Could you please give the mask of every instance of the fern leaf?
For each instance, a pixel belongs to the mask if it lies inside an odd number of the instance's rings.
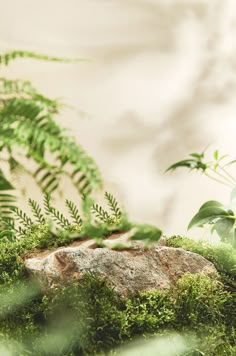
[[[111,211],[112,211],[114,217],[118,222],[121,219],[122,213],[121,209],[119,208],[118,203],[114,196],[111,194],[107,192],[105,192],[105,197],[107,201]]]
[[[33,221],[31,219],[27,214],[17,207],[12,207],[12,211],[13,211],[15,215],[17,220],[27,228],[29,228],[33,225]]]
[[[38,223],[41,224],[45,224],[46,222],[46,220],[42,212],[42,210],[39,205],[35,200],[29,199],[29,204],[31,208],[33,214],[37,220]]]
[[[59,184],[59,171],[54,167],[56,166],[51,166],[49,169],[47,165],[42,165],[37,169],[33,175],[36,180],[37,183],[43,192],[46,192],[50,194],[58,188]]]
[[[0,216],[1,220],[5,220],[9,218],[12,213],[12,208],[15,206],[16,198],[13,194],[9,194],[5,191],[12,190],[14,190],[14,188],[11,184],[5,177],[2,170],[0,168]]]
[[[58,188],[60,181],[60,177],[65,174],[70,176],[79,193],[83,194],[87,194],[101,187],[102,180],[97,166],[93,160],[76,142],[73,138],[67,136],[62,128],[55,122],[55,116],[58,112],[62,104],[57,100],[48,98],[41,93],[36,89],[27,81],[9,80],[0,77],[0,151],[6,150],[9,155],[9,164],[13,170],[18,167],[25,168],[28,173],[25,163],[20,166],[20,162],[13,155],[15,147],[23,151],[26,157],[32,159],[41,168],[35,172],[30,172],[36,179],[43,192],[47,192],[51,193]],[[57,58],[26,51],[11,51],[0,55],[0,63],[7,65],[10,61],[21,57],[25,57],[46,60],[63,61],[63,58]],[[51,164],[52,160],[55,164]]]
[[[63,62],[86,61],[88,60],[84,58],[77,59],[74,59],[62,58],[54,56],[50,56],[33,52],[32,51],[14,50],[16,51],[12,51],[4,53],[0,55],[0,64],[8,65],[10,61],[14,60],[18,58],[29,58],[46,61]]]
[[[107,211],[102,208],[102,207],[97,204],[94,204],[92,207],[92,212],[94,213],[95,217],[102,221],[102,222],[107,223],[111,223],[111,218]]]
[[[66,205],[69,211],[70,215],[72,218],[75,224],[82,225],[82,219],[79,213],[79,211],[77,207],[72,201],[68,200],[66,200]]]
[[[59,211],[51,205],[51,199],[50,195],[46,193],[44,197],[44,202],[45,212],[50,215],[51,215],[53,220],[64,229],[68,229],[70,225],[70,223],[68,219]]]

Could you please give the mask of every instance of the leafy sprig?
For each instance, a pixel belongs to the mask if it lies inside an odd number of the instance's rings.
[[[92,207],[92,212],[94,213],[95,217],[99,219],[101,221],[105,223],[111,223],[112,220],[110,215],[109,214],[103,207],[98,204],[94,204]]]
[[[70,222],[69,221],[61,212],[51,205],[51,197],[50,195],[46,193],[44,198],[44,202],[45,212],[51,216],[52,216],[53,220],[57,223],[63,228],[66,229],[70,226]]]
[[[46,222],[46,220],[41,208],[37,202],[35,200],[29,199],[29,204],[31,208],[31,210],[33,214],[36,219],[36,221],[40,224],[45,224]]]
[[[82,225],[82,221],[83,222],[81,217],[79,211],[78,207],[71,201],[67,199],[66,201],[66,205],[69,211],[70,215],[72,218],[74,223],[80,225]]]
[[[121,209],[119,208],[118,203],[114,196],[111,194],[107,192],[105,192],[105,197],[107,201],[111,211],[113,214],[113,215],[117,222],[118,221],[121,219],[122,213]]]

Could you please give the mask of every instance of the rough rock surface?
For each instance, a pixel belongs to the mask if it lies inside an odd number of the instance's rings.
[[[208,275],[218,275],[214,265],[199,255],[180,248],[175,248],[163,246],[157,246],[147,249],[139,247],[120,251],[107,248],[95,248],[87,247],[82,245],[59,248],[45,256],[40,255],[26,260],[25,265],[29,273],[38,279],[44,288],[51,287],[66,280],[79,279],[87,272],[94,272],[106,277],[120,294],[125,296],[132,293],[156,289],[164,289],[169,288],[186,272],[194,273],[201,272]]]

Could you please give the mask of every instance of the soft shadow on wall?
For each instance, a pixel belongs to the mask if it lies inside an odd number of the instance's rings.
[[[65,65],[48,64],[31,62],[15,63],[6,70],[10,76],[32,80],[42,90],[52,96],[65,97],[64,101],[86,113],[82,120],[77,114],[66,111],[58,119],[64,126],[72,128],[72,133],[95,158],[100,165],[108,188],[121,199],[134,220],[156,223],[168,233],[185,233],[188,222],[202,201],[213,198],[223,200],[226,192],[204,179],[183,171],[173,175],[164,175],[164,170],[172,163],[193,151],[199,151],[210,143],[229,153],[234,154],[234,93],[236,86],[235,63],[235,2],[230,0],[212,2],[187,0],[179,1],[129,1],[115,0],[110,2],[104,1],[42,1],[36,4],[26,0],[17,3],[11,0],[0,5],[3,16],[0,24],[2,49],[21,47],[56,54],[87,57],[92,60],[85,63]],[[66,188],[66,196],[74,193]]]

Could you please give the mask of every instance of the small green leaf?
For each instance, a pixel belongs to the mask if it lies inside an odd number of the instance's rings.
[[[214,200],[211,200],[206,202],[200,207],[199,211],[206,208],[211,207],[221,207],[222,209],[223,205],[219,202]]]
[[[218,150],[215,150],[213,154],[215,160],[218,160],[219,156],[219,154]]]
[[[187,160],[183,160],[179,161],[172,165],[168,168],[167,168],[166,172],[171,171],[169,170],[174,170],[180,167],[192,168],[193,165],[195,165],[195,160],[193,159],[185,159]]]
[[[194,226],[198,226],[203,225],[203,224],[212,222],[215,218],[226,217],[224,216],[229,216],[228,212],[227,212],[223,209],[219,207],[210,206],[203,209],[199,210],[199,212],[193,217],[188,226],[188,230]]]
[[[171,170],[174,170],[181,167],[185,167],[190,169],[191,170],[195,169],[198,170],[204,171],[208,168],[207,164],[203,163],[200,159],[196,158],[197,159],[190,159],[182,160],[178,162],[177,162],[169,167],[166,171],[167,172]]]
[[[205,156],[201,153],[202,154],[196,153],[192,153],[189,155],[195,158],[200,159],[204,157]]]
[[[156,242],[160,239],[162,235],[162,231],[158,228],[155,226],[150,225],[146,224],[139,224],[141,225],[137,225],[137,230],[130,238],[130,240],[147,240],[151,242]]]

